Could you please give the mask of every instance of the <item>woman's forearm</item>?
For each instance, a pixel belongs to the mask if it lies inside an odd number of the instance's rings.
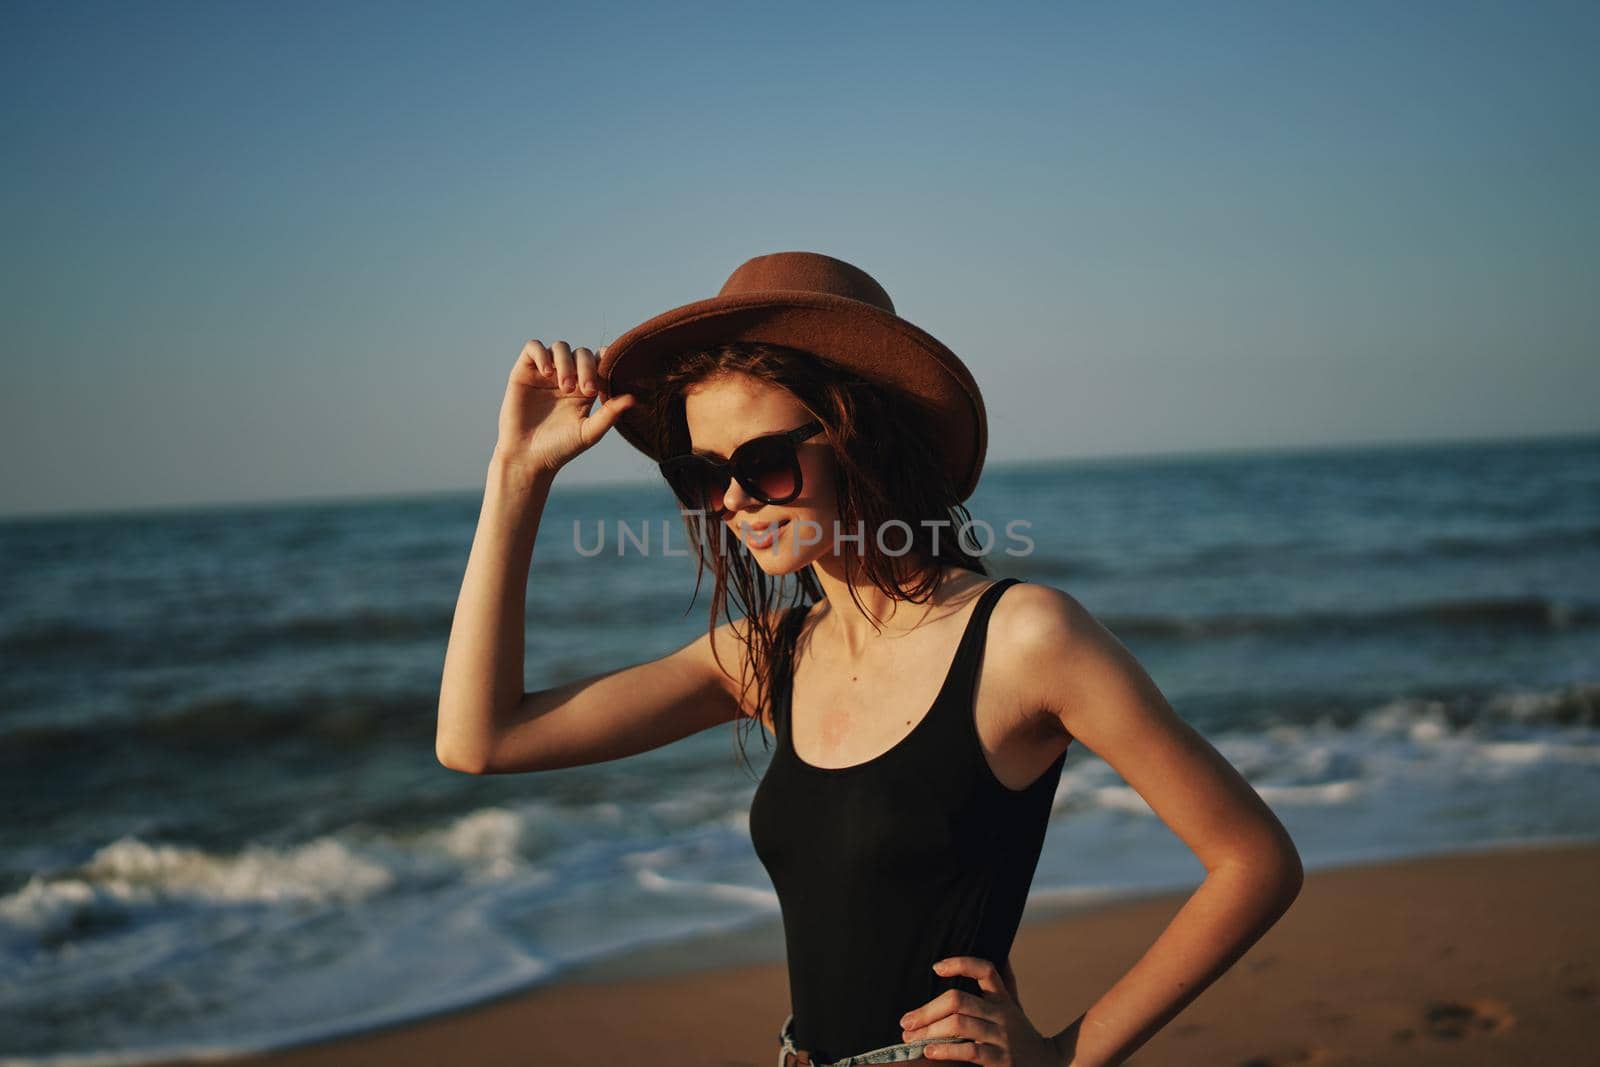
[[[1109,1067],[1123,1062],[1231,966],[1279,919],[1298,894],[1303,876],[1296,854],[1256,864],[1223,864],[1212,870],[1138,962],[1080,1017],[1052,1039],[1067,1067]]]
[[[444,662],[438,711],[436,754],[443,765],[471,773],[480,772],[492,753],[501,709],[515,706],[523,695],[526,591],[534,544],[553,478],[549,473],[532,474],[505,461],[497,454],[490,462],[480,514],[455,611]]]

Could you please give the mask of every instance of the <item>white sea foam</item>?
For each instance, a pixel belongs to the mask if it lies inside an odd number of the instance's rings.
[[[327,836],[286,850],[252,844],[234,854],[218,855],[195,848],[149,842],[125,836],[100,848],[80,869],[54,877],[35,873],[25,885],[0,899],[0,927],[10,945],[60,936],[91,913],[111,913],[176,902],[198,905],[358,903],[395,886],[395,874],[381,864],[362,857],[344,842]]]

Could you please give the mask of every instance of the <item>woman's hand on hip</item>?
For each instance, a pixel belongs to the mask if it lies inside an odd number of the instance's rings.
[[[594,445],[614,425],[619,415],[635,404],[632,393],[608,398],[599,383],[597,355],[585,346],[573,349],[563,340],[546,347],[537,338],[524,345],[511,372],[500,412],[496,455],[521,470],[552,475],[562,466]],[[591,414],[590,409],[597,397],[602,405]]]
[[[933,968],[942,976],[964,976],[974,979],[981,989],[979,996],[952,988],[902,1018],[903,1040],[907,1042],[936,1037],[965,1037],[969,1042],[927,1045],[921,1050],[924,1059],[972,1062],[1000,1067],[1062,1067],[1061,1055],[1055,1044],[1032,1025],[1018,1002],[1008,959],[1003,970],[987,959],[959,955],[936,962]]]

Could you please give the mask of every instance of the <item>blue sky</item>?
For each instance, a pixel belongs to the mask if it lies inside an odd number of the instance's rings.
[[[481,488],[507,372],[528,337],[598,346],[654,313],[713,294],[744,258],[790,248],[828,252],[873,273],[906,317],[944,340],[973,367],[990,411],[990,460],[1597,431],[1600,387],[1597,176],[1599,7],[1580,4],[962,4],[10,3],[0,39],[4,315],[0,315],[0,514]],[[561,474],[569,484],[653,478],[650,463],[614,435]]]

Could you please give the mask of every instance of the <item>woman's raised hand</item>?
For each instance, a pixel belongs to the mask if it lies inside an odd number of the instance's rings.
[[[546,347],[537,338],[526,343],[512,368],[500,414],[496,455],[517,468],[533,474],[552,475],[566,463],[595,444],[614,425],[619,415],[636,403],[633,394],[609,397],[601,390],[596,354],[586,347],[572,348],[563,340]],[[597,397],[602,406],[589,412]]]

